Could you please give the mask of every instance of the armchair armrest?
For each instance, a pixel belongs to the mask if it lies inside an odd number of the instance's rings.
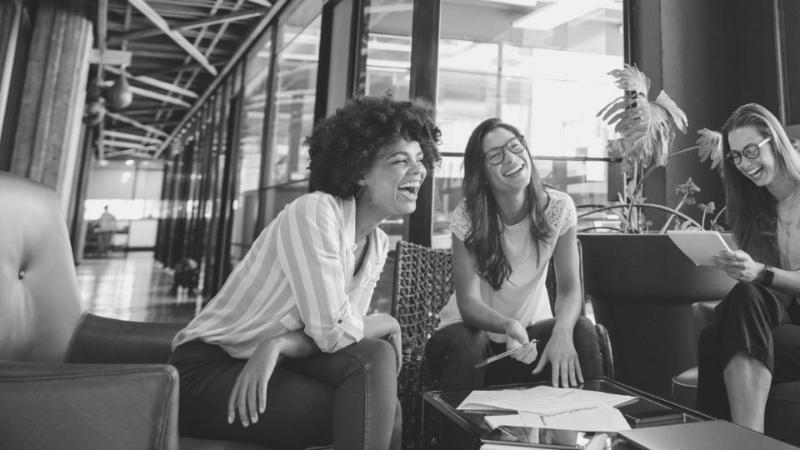
[[[145,449],[178,450],[178,375],[174,367],[167,365],[130,365],[48,364],[0,362],[0,434],[3,448],[58,449]]]
[[[102,317],[87,313],[79,321],[65,357],[65,363],[89,363],[158,364],[167,362],[171,352],[171,343],[174,336],[185,324],[173,323],[139,322],[120,320]]]

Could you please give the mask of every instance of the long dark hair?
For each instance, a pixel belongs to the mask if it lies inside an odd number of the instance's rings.
[[[728,135],[731,131],[746,126],[751,126],[763,136],[772,138],[771,143],[778,168],[787,172],[790,178],[800,181],[800,157],[792,144],[779,120],[769,111],[759,104],[752,103],[741,106],[735,110],[722,127],[724,160],[722,168],[726,196],[727,216],[739,246],[756,260],[771,265],[779,265],[779,259],[776,235],[777,217],[777,200],[766,188],[757,186],[740,172],[728,157],[731,150]]]
[[[528,148],[523,136],[517,128],[496,118],[492,118],[484,121],[474,129],[467,143],[464,156],[465,174],[463,184],[463,191],[467,211],[471,224],[471,229],[465,240],[465,246],[476,257],[479,275],[486,280],[494,290],[499,290],[503,282],[511,276],[511,268],[503,251],[502,242],[501,220],[496,202],[485,171],[486,165],[483,149],[483,138],[494,129],[503,128],[514,134],[521,142],[530,156]],[[531,178],[526,191],[525,207],[531,220],[530,233],[536,245],[538,263],[542,264],[540,251],[540,240],[551,238],[552,231],[544,216],[544,211],[549,200],[531,158]]]

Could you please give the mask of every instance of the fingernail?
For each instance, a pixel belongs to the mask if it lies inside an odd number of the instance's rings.
[[[227,419],[229,424],[232,424],[234,420],[234,417],[231,415],[229,415]]]
[[[247,420],[243,420],[242,423],[243,427],[247,427],[249,426],[249,422]]]
[[[257,423],[258,419],[258,416],[257,415],[253,415],[252,417],[251,415],[251,421],[253,424]]]

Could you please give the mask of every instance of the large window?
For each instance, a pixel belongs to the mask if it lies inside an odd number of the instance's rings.
[[[390,95],[395,99],[407,99],[409,95],[411,55],[411,41],[413,0],[368,0],[364,2],[362,11],[363,33],[360,37],[361,47],[359,54],[359,75],[357,93],[378,96]],[[381,228],[390,236],[391,241],[390,248],[394,248],[395,242],[403,237],[403,217],[393,217],[381,224]]]
[[[238,187],[232,207],[233,215],[230,250],[230,258],[232,267],[241,260],[255,238],[255,229],[258,211],[258,196],[260,183],[263,143],[263,133],[267,98],[269,86],[269,73],[272,51],[271,33],[265,33],[261,40],[255,44],[248,56],[245,66],[245,77],[239,126],[237,163],[238,175]]]
[[[461,156],[471,130],[485,118],[498,117],[518,127],[526,137],[541,177],[547,182],[570,194],[578,205],[606,203],[610,192],[609,164],[613,164],[606,151],[606,143],[613,131],[596,117],[596,112],[619,93],[607,73],[623,65],[622,0],[590,2],[532,2],[513,0],[442,0],[441,39],[439,45],[439,75],[437,101],[437,119],[443,132],[442,150],[446,156],[437,175],[434,197],[434,246],[449,246],[448,218],[460,198],[460,182],[463,172]]]
[[[276,47],[277,52],[274,100],[270,106],[270,132],[268,153],[269,157],[268,173],[263,178],[266,182],[262,214],[264,226],[269,224],[283,206],[308,191],[308,151],[304,141],[313,129],[322,6],[322,2],[312,0],[297,2],[293,11],[283,15],[278,24]]]

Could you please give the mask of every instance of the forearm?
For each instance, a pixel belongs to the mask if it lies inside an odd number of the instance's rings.
[[[465,324],[478,329],[501,334],[506,332],[509,321],[514,320],[498,312],[481,301],[477,300],[472,301],[459,303],[459,311]]]
[[[382,313],[365,316],[364,321],[364,338],[383,338],[390,335],[395,332],[399,332],[399,325],[396,319],[389,314]]]
[[[301,330],[290,332],[279,336],[275,338],[276,343],[279,347],[281,356],[292,358],[301,358],[311,356],[321,351],[312,338],[307,335]]]
[[[568,332],[571,334],[576,322],[580,316],[582,311],[582,301],[578,289],[572,288],[564,290],[557,291],[557,298],[555,303],[554,312],[555,319],[554,332]]]
[[[793,271],[776,268],[771,268],[774,274],[774,277],[770,286],[773,289],[794,296],[800,296],[800,271]],[[763,268],[759,276],[755,281],[760,283],[763,279]]]

